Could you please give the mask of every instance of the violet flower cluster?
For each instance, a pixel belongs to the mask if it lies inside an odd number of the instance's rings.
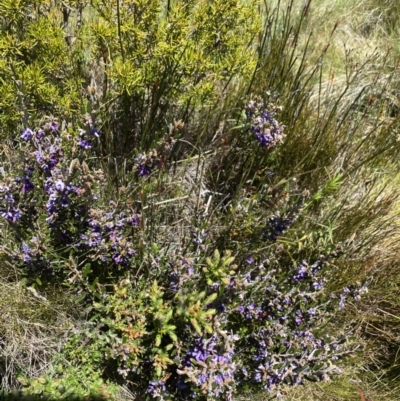
[[[0,184],[0,215],[10,223],[16,223],[22,216],[22,212],[19,207],[19,203],[17,199],[20,180],[16,180],[13,182],[11,182]]]
[[[261,147],[269,150],[275,148],[278,144],[282,142],[285,136],[284,132],[284,127],[274,118],[276,114],[277,108],[273,105],[267,105],[263,100],[251,100],[247,106],[246,111],[246,115],[251,125],[250,130]]]
[[[30,239],[28,243],[26,242],[22,242],[22,253],[20,256],[25,264],[28,272],[33,273],[51,273],[51,262],[45,255],[46,250],[41,239],[35,236]]]
[[[156,151],[154,150],[147,154],[145,153],[139,153],[135,159],[135,168],[137,172],[140,177],[145,177],[151,174],[151,173],[159,162],[159,159]]]
[[[162,381],[152,381],[148,391],[158,399],[162,399],[175,390],[181,399],[191,398],[196,399],[230,399],[236,388],[250,383],[260,386],[271,394],[278,394],[282,385],[302,385],[305,379],[322,380],[340,369],[333,363],[346,353],[347,346],[343,345],[344,339],[332,337],[328,335],[316,336],[313,329],[332,314],[335,302],[333,298],[327,300],[323,295],[325,281],[322,275],[331,255],[323,256],[311,263],[303,261],[282,279],[282,269],[268,264],[258,263],[252,257],[248,257],[242,271],[232,276],[229,285],[219,289],[219,297],[205,308],[212,307],[217,311],[214,317],[215,334],[209,336],[192,336],[185,325],[185,343],[190,342],[186,349],[174,362],[178,367],[170,379]],[[197,288],[201,279],[192,260],[190,264],[183,257],[181,263],[171,263],[170,268],[174,270],[169,279],[174,291],[184,293],[191,286]],[[365,287],[344,291],[349,297],[352,293],[354,299],[366,291]]]
[[[241,387],[249,384],[263,389],[271,395],[278,395],[283,385],[301,385],[306,379],[323,380],[339,369],[335,362],[349,351],[349,347],[343,338],[336,338],[326,334],[317,335],[314,329],[329,318],[337,307],[337,299],[326,296],[324,273],[330,259],[338,253],[333,253],[310,262],[304,260],[296,266],[283,266],[269,257],[263,261],[249,255],[240,266],[233,267],[231,257],[207,258],[198,253],[187,254],[175,249],[158,261],[157,268],[164,272],[159,276],[158,293],[134,291],[127,283],[127,293],[121,285],[116,294],[101,300],[101,310],[107,313],[109,335],[113,335],[121,350],[110,345],[112,358],[118,360],[118,367],[124,379],[143,384],[150,399],[165,400],[196,399],[200,401],[222,399],[231,400],[235,391]],[[124,215],[114,213],[106,217],[101,214],[92,217],[99,221],[99,227],[93,225],[93,233],[101,232],[100,238],[106,238],[103,226],[113,230],[117,220],[126,219]],[[226,269],[219,285],[205,285],[212,269],[220,269],[225,264]],[[207,321],[213,327],[208,331],[198,317],[212,309],[213,313]],[[162,332],[162,326],[167,331],[173,329],[173,336],[166,334],[155,345],[155,331]],[[344,291],[347,297],[361,295],[365,289],[349,289]],[[111,331],[110,316],[120,316]],[[126,227],[133,222],[124,220],[120,225]],[[114,310],[116,301],[121,303],[120,309]],[[167,319],[162,310],[172,314]],[[196,297],[200,290],[204,290],[204,295]],[[101,248],[101,242],[96,244],[96,249]],[[196,324],[192,323],[193,317],[198,320]],[[204,270],[204,260],[209,260]],[[116,295],[121,290],[121,299]]]
[[[88,205],[97,199],[96,195],[89,189],[95,177],[87,173],[88,168],[85,162],[81,166],[79,159],[67,160],[63,147],[65,142],[66,148],[71,148],[73,139],[70,135],[61,135],[58,131],[58,127],[53,126],[53,130],[47,135],[44,130],[38,130],[34,138],[33,145],[36,149],[34,153],[40,174],[38,174],[37,180],[41,182],[42,188],[47,197],[45,206],[47,211],[47,216],[46,220],[52,229],[59,231],[63,239],[72,242],[71,236],[66,226],[69,220],[74,219],[78,222],[86,213]],[[82,207],[86,210],[82,211]]]
[[[150,382],[148,386],[148,394],[154,399],[162,400],[166,399],[163,397],[168,397],[169,393],[167,392],[166,385],[165,381],[161,380],[154,380]]]
[[[218,337],[216,334],[207,339],[203,338],[195,338],[182,359],[181,366],[177,371],[181,377],[177,387],[183,392],[192,385],[192,390],[191,397],[195,399],[201,395],[206,397],[220,399],[223,395],[226,400],[231,400],[236,386],[235,375],[239,365],[234,361],[235,347],[235,343],[239,338],[238,336],[225,333],[221,333]],[[193,385],[198,391],[193,391]],[[221,338],[225,340],[221,343]]]
[[[343,309],[347,304],[349,300],[349,298],[351,298],[355,301],[359,301],[364,294],[368,293],[368,288],[366,284],[364,283],[363,285],[357,286],[352,286],[344,287],[340,295],[339,296],[339,309]]]
[[[247,335],[242,336],[236,344],[236,349],[242,353],[241,360],[243,365],[236,376],[238,383],[252,383],[261,385],[267,391],[275,394],[282,384],[298,385],[308,378],[324,379],[333,368],[332,362],[339,358],[343,350],[337,339],[328,336],[316,337],[312,330],[320,322],[330,316],[331,301],[323,301],[322,292],[325,283],[322,274],[328,258],[321,258],[312,263],[302,262],[294,271],[293,276],[287,275],[284,280],[280,279],[282,269],[267,267],[262,263],[256,264],[252,259],[253,269],[237,276],[234,281],[234,286],[228,289],[231,294],[236,293],[236,302],[241,301],[234,310],[228,305],[227,309],[237,314],[236,320],[228,317],[228,327],[231,331],[236,327],[251,327]],[[226,298],[225,303],[229,303]]]
[[[47,243],[47,253],[54,249],[68,245],[72,246],[76,242],[79,231],[86,230],[87,224],[85,220],[90,209],[96,202],[97,196],[92,190],[93,186],[98,187],[102,179],[102,173],[91,172],[85,161],[80,162],[78,157],[73,157],[75,140],[70,133],[59,131],[59,125],[53,121],[38,129],[26,128],[21,134],[21,163],[24,167],[16,166],[20,173],[15,177],[7,177],[4,183],[0,184],[0,215],[11,223],[18,224],[18,230],[26,231],[25,240],[21,246],[21,252],[11,256],[17,260],[21,260],[28,270],[43,273],[49,271],[49,263],[44,251],[38,244],[38,237],[37,232],[42,232],[45,228],[39,228],[42,221],[46,221],[51,241]],[[99,132],[93,127],[89,125],[88,129],[95,136],[99,136]]]
[[[266,226],[264,230],[263,238],[272,241],[276,241],[278,237],[285,233],[296,220],[296,216],[288,214],[282,216],[278,215],[274,215],[268,218]]]
[[[79,137],[76,139],[78,147],[82,149],[83,150],[88,150],[92,149],[93,145],[93,140],[94,138],[98,138],[102,135],[101,131],[97,129],[91,117],[88,117],[86,123],[86,129],[79,129],[78,131]]]
[[[169,288],[171,292],[175,294],[181,291],[186,283],[199,278],[199,274],[195,272],[194,265],[194,259],[186,258],[180,255],[178,255],[168,262],[170,270],[169,279]]]
[[[98,260],[102,262],[107,262],[111,261],[117,265],[128,266],[136,253],[132,241],[128,240],[129,236],[133,234],[134,228],[138,226],[140,216],[135,213],[119,212],[115,207],[116,205],[112,202],[115,206],[106,211],[95,209],[90,209],[88,217],[88,228],[86,232],[81,235],[80,242],[76,245],[79,247],[93,250],[92,260]]]

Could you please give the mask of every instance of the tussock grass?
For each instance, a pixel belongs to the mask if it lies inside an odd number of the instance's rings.
[[[301,222],[296,223],[304,225],[305,240],[288,232],[285,240],[293,243],[293,248],[310,250],[314,241],[330,249],[333,244],[338,242],[342,244],[346,257],[334,270],[331,291],[353,282],[369,282],[370,294],[359,304],[353,305],[347,313],[338,315],[337,328],[351,323],[363,351],[344,368],[344,377],[325,384],[312,385],[288,391],[288,398],[295,400],[357,400],[369,397],[380,400],[398,400],[400,387],[398,350],[399,282],[400,275],[398,260],[399,251],[398,147],[398,80],[397,65],[399,32],[393,21],[397,2],[349,1],[282,2],[268,3],[269,15],[279,15],[279,20],[269,33],[262,71],[266,71],[265,86],[279,90],[283,107],[282,119],[287,127],[288,136],[279,154],[277,181],[290,177],[297,180],[293,196],[306,184],[311,193],[322,193],[321,184],[340,176],[340,185],[325,193],[323,205],[315,201]]]
[[[61,303],[53,299],[48,300],[33,288],[28,288],[22,284],[1,278],[0,283],[0,291],[2,295],[0,299],[0,366],[1,390],[7,392],[20,385],[17,380],[18,376],[36,377],[48,369],[54,356],[60,349],[62,342],[59,337],[71,324],[71,320],[63,313]]]

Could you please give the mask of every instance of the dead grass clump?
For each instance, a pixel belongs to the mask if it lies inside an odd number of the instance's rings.
[[[0,286],[0,331],[0,366],[1,390],[7,392],[20,386],[17,380],[18,376],[33,377],[39,376],[48,369],[55,354],[60,351],[62,340],[60,336],[66,329],[70,323],[69,319],[57,308],[56,304],[50,302],[33,288],[29,288],[20,283],[10,282],[0,279]]]

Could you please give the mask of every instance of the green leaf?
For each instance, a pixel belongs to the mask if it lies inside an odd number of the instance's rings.
[[[211,294],[209,297],[208,296],[204,302],[205,305],[207,305],[213,302],[218,296],[218,294],[217,293],[213,293],[215,294]]]
[[[214,252],[213,257],[214,255],[214,261],[215,265],[218,265],[220,261],[220,254],[217,248]]]
[[[82,270],[83,277],[87,277],[92,271],[91,269],[91,265],[90,263],[86,263]]]
[[[96,290],[96,285],[99,280],[99,279],[100,278],[96,277],[93,282],[92,284],[88,284],[88,288],[93,292],[97,291]]]
[[[200,326],[197,320],[193,318],[190,319],[190,320],[194,328],[199,335],[203,334],[202,333],[201,327]]]
[[[172,318],[173,314],[173,309],[172,309],[168,310],[168,311],[164,318],[164,322],[166,323]]]
[[[156,337],[155,341],[155,345],[158,347],[160,346],[162,337],[159,333]]]
[[[215,315],[217,311],[215,310],[217,309],[208,309],[210,310],[206,310],[204,313],[204,315],[209,316]]]
[[[222,265],[224,266],[222,267],[228,267],[232,262],[233,264],[233,262],[235,258],[234,257],[231,257],[227,258],[225,260],[225,257]]]
[[[28,386],[29,384],[29,380],[26,378],[22,376],[18,376],[17,379],[19,383],[21,383],[22,386]]]
[[[79,304],[87,295],[87,292],[85,291],[83,291],[76,299],[76,300]]]
[[[222,283],[226,285],[229,285],[230,281],[229,278],[225,277],[221,279]]]

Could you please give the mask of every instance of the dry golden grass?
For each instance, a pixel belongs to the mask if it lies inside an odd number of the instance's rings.
[[[53,357],[60,349],[62,342],[61,334],[71,327],[72,320],[65,312],[66,307],[62,304],[62,300],[52,295],[49,300],[32,287],[27,287],[20,282],[11,281],[9,275],[6,279],[3,275],[0,279],[0,372],[2,390],[6,392],[20,386],[16,379],[19,375],[30,377],[36,377],[48,369]]]

